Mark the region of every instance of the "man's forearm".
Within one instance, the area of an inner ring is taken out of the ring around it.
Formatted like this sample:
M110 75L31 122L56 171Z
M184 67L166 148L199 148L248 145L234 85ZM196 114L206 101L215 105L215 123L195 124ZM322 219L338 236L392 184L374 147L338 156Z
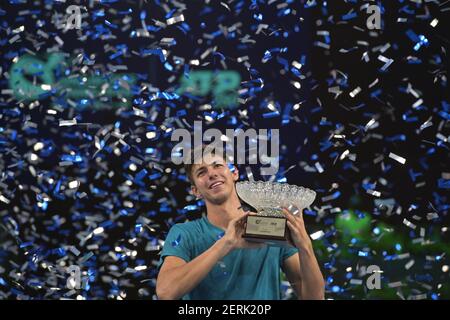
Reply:
M324 291L325 283L316 258L311 244L305 248L299 250L300 268L302 282L301 283L301 298L308 300L320 300L324 299Z
M180 298L194 289L206 276L222 257L229 253L230 250L222 239L221 239L203 253L184 265L167 271L163 279L158 279L161 283L159 287L160 294L157 296L161 299L169 299L171 300Z

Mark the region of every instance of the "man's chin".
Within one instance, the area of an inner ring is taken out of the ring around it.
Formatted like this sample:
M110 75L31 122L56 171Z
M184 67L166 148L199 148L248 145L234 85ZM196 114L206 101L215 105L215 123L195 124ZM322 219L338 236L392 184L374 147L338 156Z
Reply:
M228 197L228 195L224 194L222 195L218 195L210 197L208 197L209 202L214 203L212 204L218 205L222 204L227 201Z

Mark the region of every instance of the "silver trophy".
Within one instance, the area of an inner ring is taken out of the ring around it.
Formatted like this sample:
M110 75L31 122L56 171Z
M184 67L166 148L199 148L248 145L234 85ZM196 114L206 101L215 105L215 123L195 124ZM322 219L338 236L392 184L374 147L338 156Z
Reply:
M271 245L288 246L288 230L287 221L282 211L282 207L291 208L293 206L301 212L305 208L310 206L315 199L317 193L309 189L284 183L276 183L259 181L257 182L236 182L236 189L238 196L244 201L257 210L256 215L248 215L246 223L246 228L243 237L250 241L263 242Z

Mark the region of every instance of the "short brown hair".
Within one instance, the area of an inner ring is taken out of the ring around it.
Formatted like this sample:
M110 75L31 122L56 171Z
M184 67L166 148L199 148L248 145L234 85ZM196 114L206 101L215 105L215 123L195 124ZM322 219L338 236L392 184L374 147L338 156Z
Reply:
M192 169L195 163L194 154L195 156L196 150L198 153L198 149L201 149L202 158L204 156L204 152L207 147L210 146L212 147L212 145L204 145L203 143L203 145L196 148L191 149L191 158L189 159L193 160L184 164L184 168L186 172L186 174L191 184L194 184L194 182L192 174ZM226 157L225 153L223 149L219 147L217 147L213 150L219 150L220 153L223 159L226 163L230 162ZM217 154L214 152L210 152L210 154L215 155Z

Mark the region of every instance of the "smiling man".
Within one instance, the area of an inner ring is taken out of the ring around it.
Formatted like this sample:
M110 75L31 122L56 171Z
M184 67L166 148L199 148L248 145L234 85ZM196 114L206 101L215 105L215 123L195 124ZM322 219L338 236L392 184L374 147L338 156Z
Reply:
M281 298L280 285L280 267L284 271L296 294L299 299L324 299L324 280L313 251L311 241L305 229L302 214L293 215L289 210L284 210L288 222L292 247L272 247L250 242L242 238L245 226L245 219L249 212L244 212L234 186L239 176L237 168L228 164L222 156L206 153L199 163L185 166L187 174L192 184L192 191L195 196L203 199L206 205L206 215L197 220L174 225L168 233L161 255L159 275L157 279L156 292L159 299L211 299L215 300L236 299L260 299L277 300Z

